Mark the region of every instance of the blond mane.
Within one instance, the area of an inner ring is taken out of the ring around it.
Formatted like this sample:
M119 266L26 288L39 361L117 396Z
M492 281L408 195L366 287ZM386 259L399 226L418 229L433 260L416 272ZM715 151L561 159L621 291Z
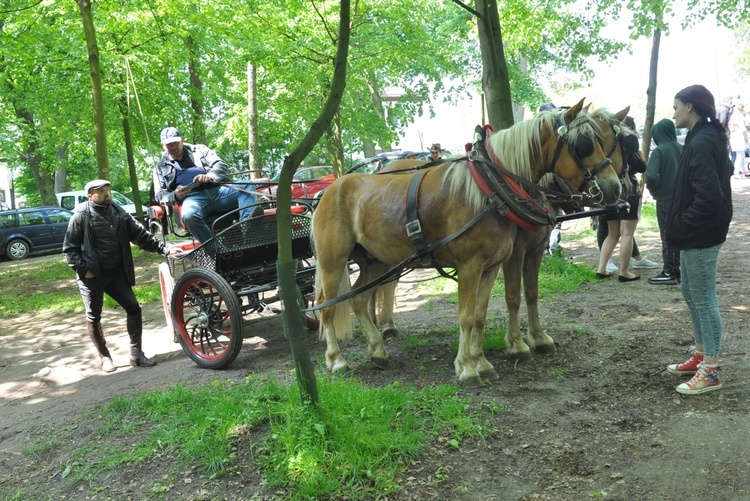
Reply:
M564 111L547 111L541 112L531 119L516 123L512 127L495 132L488 139L488 145L503 166L512 173L528 180L532 180L532 165L542 159L541 130L555 131L563 121ZM484 196L474 182L464 160L459 160L451 163L444 173L443 182L450 183L450 197L461 196L475 210L480 210L484 204ZM568 132L567 142L571 148L579 135L585 133L591 136L596 132L591 116L584 109L575 117L581 121Z
M626 135L638 135L638 133L631 128L627 126L624 122L620 122L615 118L614 113L610 110L606 108L600 108L593 111L590 115L592 119L597 120L602 120L606 121L612 125L619 125L622 132Z

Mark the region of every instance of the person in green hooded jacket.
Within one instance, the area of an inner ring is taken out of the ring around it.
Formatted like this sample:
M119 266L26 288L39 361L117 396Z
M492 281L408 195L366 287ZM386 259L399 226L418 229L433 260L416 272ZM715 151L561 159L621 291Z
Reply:
M650 154L645 174L644 174L646 186L656 202L656 211L661 240L663 269L660 274L647 280L651 284L676 285L680 279L680 273L679 252L668 247L666 236L667 218L670 210L679 160L682 149L682 145L678 143L674 121L665 118L653 125L651 132L652 138L657 146Z

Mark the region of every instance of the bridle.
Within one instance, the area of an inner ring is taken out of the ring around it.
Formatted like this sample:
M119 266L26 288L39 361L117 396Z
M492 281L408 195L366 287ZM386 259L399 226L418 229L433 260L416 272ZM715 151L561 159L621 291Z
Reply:
M612 129L614 133L614 139L611 150L606 154L609 159L619 145L622 161L622 168L618 175L622 189L622 193L626 193L630 192L629 167L629 158L639 150L638 138L632 134L624 134L622 126L611 119L605 120Z
M569 152L585 178L576 190L580 192L588 191L589 196L597 206L603 201L604 195L598 183L596 175L613 163L609 157L614 149L596 166L592 170L587 170L583 163L582 159L592 155L594 151L594 144L592 139L584 134L579 134L574 142L569 141L569 132L585 123L591 123L592 119L587 115L578 117L566 125L562 122L561 114L557 114L556 119L558 124L556 149L552 160L550 170L554 172L555 165L562 151L563 145L567 144ZM595 138L603 149L603 140L600 135L594 132Z

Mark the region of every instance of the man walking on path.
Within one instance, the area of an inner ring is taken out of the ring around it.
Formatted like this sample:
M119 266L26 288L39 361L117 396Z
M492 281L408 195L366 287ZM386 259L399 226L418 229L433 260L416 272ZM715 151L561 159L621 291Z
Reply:
M134 243L144 250L165 255L170 254L170 250L120 207L111 201L110 182L106 180L93 180L84 187L89 199L78 206L69 222L63 245L63 253L69 266L76 272L78 287L84 303L89 336L101 359L101 367L104 372L112 372L116 369L107 346L101 323L103 299L105 293L117 302L127 313L127 329L130 339L130 362L131 366L150 367L157 365L142 352L142 312L132 288L135 283L135 273L130 244ZM182 251L175 246L173 253Z

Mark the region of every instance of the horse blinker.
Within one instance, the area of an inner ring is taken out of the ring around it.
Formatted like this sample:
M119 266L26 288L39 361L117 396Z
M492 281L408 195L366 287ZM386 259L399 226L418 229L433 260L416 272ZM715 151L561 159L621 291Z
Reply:
M624 149L626 153L626 157L639 151L639 142L637 136L633 135L625 135L622 139Z
M586 158L590 156L594 153L594 145L593 140L589 137L585 135L581 134L576 138L575 145L575 151L576 155L580 158Z

